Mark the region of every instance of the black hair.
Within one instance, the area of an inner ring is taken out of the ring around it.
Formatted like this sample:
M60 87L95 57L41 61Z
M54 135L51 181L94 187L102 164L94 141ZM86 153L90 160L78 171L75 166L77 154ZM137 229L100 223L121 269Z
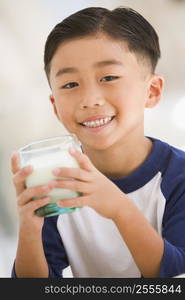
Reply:
M154 72L157 62L160 57L160 49L158 35L150 23L141 15L133 9L126 7L119 7L112 10L100 7L90 7L81 10L71 15L56 25L50 33L46 41L44 55L44 68L49 81L50 67L51 61L60 44L66 41L90 35L95 35L98 33L103 33L114 39L126 41L130 51L148 59L152 72Z

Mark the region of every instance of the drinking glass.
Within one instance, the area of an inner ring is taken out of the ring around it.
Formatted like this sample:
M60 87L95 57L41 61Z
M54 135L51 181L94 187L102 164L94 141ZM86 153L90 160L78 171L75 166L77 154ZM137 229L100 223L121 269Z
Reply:
M72 157L68 151L69 147L72 147L80 151L81 151L81 145L75 134L64 134L58 137L52 137L34 142L23 147L18 150L20 157L20 166L24 167L28 165L32 165L33 171L27 178L25 182L27 188L42 185L46 185L52 180L61 179L66 180L67 178L56 177L52 172L55 168L60 167L78 168L79 167L78 163L74 157ZM59 207L56 203L57 200L72 198L82 195L80 192L67 189L59 188L53 188L47 195L43 194L33 198L33 200L46 196L49 196L51 200L50 203L36 210L35 213L39 216L49 217L51 216L74 212L81 207L65 208Z

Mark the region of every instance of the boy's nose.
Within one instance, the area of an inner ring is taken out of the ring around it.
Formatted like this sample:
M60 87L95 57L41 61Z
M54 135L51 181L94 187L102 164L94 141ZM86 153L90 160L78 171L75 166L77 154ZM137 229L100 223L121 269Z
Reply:
M93 107L102 106L104 104L104 100L102 99L96 99L92 101L86 100L87 101L82 101L80 104L80 108L82 109L90 107L93 108Z
M82 109L86 108L91 107L91 108L104 105L105 101L104 97L100 93L96 94L92 92L88 93L87 93L81 97L80 106L81 110Z
M102 90L98 87L96 83L92 82L90 81L92 80L88 80L88 83L86 87L84 83L84 86L82 90L81 89L80 102L80 108L83 109L88 108L92 108L104 105L105 101L105 96Z

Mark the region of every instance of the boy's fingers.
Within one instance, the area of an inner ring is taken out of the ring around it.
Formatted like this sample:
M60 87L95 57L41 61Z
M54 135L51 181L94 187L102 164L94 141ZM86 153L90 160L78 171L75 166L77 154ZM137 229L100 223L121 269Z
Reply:
M70 147L69 152L73 157L75 157L79 164L81 168L87 170L87 171L91 171L95 168L88 157L88 156L73 148L71 148Z
M81 168L67 168L61 167L63 168L57 168L53 170L53 174L58 177L64 177L58 179L60 180L68 178L74 178L78 180L86 182L90 182L92 177L90 173L85 170Z
M25 181L28 176L29 175L30 175L32 171L32 167L31 166L27 166L27 167L20 169L15 174L13 178L13 181L16 188L17 195L19 195L25 188Z
M18 178L17 173L20 172L20 160L18 152L13 152L11 158L11 170L14 175L13 177L13 181L16 189L16 194L19 195L24 189L24 182L18 182L17 178L17 176Z
M13 152L11 156L11 169L13 174L17 173L18 172L20 168L19 165L20 161L18 152Z
M88 193L90 192L90 188L88 183L76 180L55 180L57 181L53 181L53 183L55 186L55 188L68 189L75 191L81 192L84 193Z
M88 206L90 205L89 198L88 196L80 196L82 197L77 197L69 199L65 199L59 200L57 202L58 205L62 207L79 207Z
M18 200L18 204L19 206L23 206L29 202L30 202L31 199L34 199L32 198L40 195L40 197L45 197L48 195L45 195L51 191L53 187L48 185L44 185L46 186L39 186L33 187L26 189L24 189L22 193L19 195Z
M35 210L46 205L50 203L50 198L46 196L47 197L45 197L31 201L25 205L21 207L21 210L28 213L31 211L35 214Z

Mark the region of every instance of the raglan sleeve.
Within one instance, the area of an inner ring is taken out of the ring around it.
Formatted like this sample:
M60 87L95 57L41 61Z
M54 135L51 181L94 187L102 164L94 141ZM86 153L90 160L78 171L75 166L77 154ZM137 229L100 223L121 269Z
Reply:
M63 276L62 274L64 269L69 266L67 255L60 235L57 228L57 222L58 216L54 216L56 217L51 217L45 218L45 220L42 232L42 238L45 255L48 264L49 272L49 277L52 278L57 277L62 278Z
M167 200L164 214L163 219L162 236L164 240L164 250L162 260L160 266L160 278L166 278L173 277L185 273L185 171L184 174L181 174L173 178L174 179L162 188L168 190Z
M63 276L63 270L68 266L69 266L67 255L60 235L57 228L57 216L53 216L55 217L51 217L45 218L43 227L42 232L42 239L45 256L48 264L49 274L48 278L62 278ZM16 278L15 266L15 262L12 269L11 278Z

